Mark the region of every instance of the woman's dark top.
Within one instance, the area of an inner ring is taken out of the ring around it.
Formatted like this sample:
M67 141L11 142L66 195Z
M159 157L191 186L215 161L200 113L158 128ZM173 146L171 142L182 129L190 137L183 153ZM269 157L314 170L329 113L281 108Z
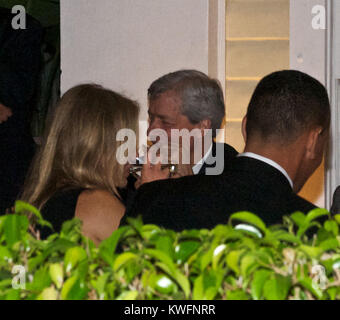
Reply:
M46 203L42 209L41 213L44 219L52 224L53 230L47 227L40 228L41 239L45 239L54 232L60 232L62 225L65 221L73 219L75 216L75 212L78 199L79 196L84 189L80 188L74 189L69 189L56 192Z

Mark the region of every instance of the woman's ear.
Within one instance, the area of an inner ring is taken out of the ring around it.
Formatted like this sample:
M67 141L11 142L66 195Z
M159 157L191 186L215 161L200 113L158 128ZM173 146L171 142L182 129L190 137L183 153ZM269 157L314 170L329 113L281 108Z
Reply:
M247 135L246 128L247 118L245 115L242 121L242 133L244 140L245 144L247 141Z

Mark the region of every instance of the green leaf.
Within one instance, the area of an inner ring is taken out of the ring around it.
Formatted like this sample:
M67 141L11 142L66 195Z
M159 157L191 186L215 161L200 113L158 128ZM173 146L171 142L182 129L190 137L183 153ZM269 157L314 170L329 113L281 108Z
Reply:
M130 252L126 252L121 254L115 259L113 266L113 270L116 272L117 271L128 262L132 260L135 260L138 256L135 254Z
M340 225L340 214L337 214L333 216L334 220Z
M302 237L308 229L309 229L314 226L316 227L318 226L318 222L315 221L311 222L306 221L306 223L300 227L299 228L297 232L297 236L300 237Z
M225 238L227 234L231 232L231 231L235 229L231 226L225 225L218 225L212 230L211 231L211 235L214 236L214 241L217 243L221 242L221 239Z
M127 218L127 223L128 221L129 226L136 230L138 233L138 234L142 235L143 231L143 223L141 215L136 218Z
M158 226L150 224L149 224L141 227L141 237L142 235L143 239L148 240L153 236L158 233L162 231L161 230Z
M117 298L117 300L136 300L138 296L138 291L124 291L126 292L122 292Z
M320 208L316 208L309 212L306 217L306 220L308 223L311 222L316 219L322 216L324 216L329 215L329 214L328 210Z
M87 255L85 250L81 247L73 247L69 249L68 249L65 255L64 262L66 272L69 272L74 268L81 262L86 259L87 259Z
M245 224L237 224L239 225L235 226L235 230L239 230L243 231L248 234L253 235L254 235L258 238L262 238L263 237L261 233L258 229L251 225Z
M156 265L158 267L174 279L182 289L187 299L190 293L190 283L188 279L177 269L174 267L169 267L169 265L165 263L161 262L157 262Z
M91 282L94 288L95 288L99 295L99 299L101 299L104 297L105 293L105 287L107 282L110 275L108 272L101 275L99 275L97 279Z
M251 293L254 300L261 300L263 295L263 289L264 285L267 280L273 273L272 271L261 269L263 270L258 270L254 272L253 280L251 284Z
M7 215L5 220L4 221L4 230L5 238L9 247L11 247L17 242L23 239L23 236L26 234L28 227L29 222L26 216L22 216L11 214Z
M242 250L235 250L228 253L226 260L228 267L232 269L237 275L240 273L239 262L241 254L245 251Z
M221 284L219 280L214 272L210 272L206 270L205 272L195 279L194 283L193 294L193 299L196 300L213 300L218 292L218 288L219 289Z
M302 286L313 294L316 298L320 299L323 297L323 293L318 284L315 282L310 278L304 277L305 278L300 278L298 281Z
M157 239L156 244L156 250L162 251L163 252L172 259L174 258L174 254L173 241L169 236L161 236Z
M334 250L338 248L339 246L339 241L337 239L333 238L321 242L319 246L321 248L325 251Z
M155 286L154 286L157 291L163 294L169 294L173 293L176 287L175 283L168 277L164 275L157 275L155 279Z
M322 254L324 250L320 247L315 247L304 245L300 245L299 248L301 250L311 257L317 259Z
M339 227L337 223L336 222L331 220L327 220L326 222L325 220L324 227L325 229L330 232L335 236L338 236L339 232Z
M218 264L221 258L227 247L225 244L220 244L222 245L217 246L214 251L213 253L212 264L213 269L216 270L218 268Z
M203 300L204 298L204 290L203 279L203 275L200 275L195 279L193 289L193 300Z
M336 300L337 292L339 288L335 287L330 287L332 288L327 289L327 292L329 296L330 300Z
M213 254L215 247L214 245L211 245L210 249L203 254L200 258L199 261L200 265L200 269L201 271L205 270L212 261L213 257Z
M301 244L301 240L299 238L292 234L282 230L278 230L278 231L272 233L275 238L280 241L283 241L288 242L294 244Z
M230 221L235 220L239 220L250 224L256 227L265 233L267 232L266 226L265 225L263 221L257 216L256 215L249 212L237 212L239 213L235 213L230 216Z
M62 286L64 278L63 268L61 264L59 263L53 263L55 264L51 264L49 268L49 273L52 280L58 289L60 289Z
M308 213L306 217L301 213L296 213L291 216L298 226L297 236L300 237L310 228L313 226L317 226L319 222L315 221L313 221L322 216L326 216L330 213L325 209L316 208ZM295 216L295 221L294 219Z
M12 289L14 290L10 290L6 295L5 301L6 300L11 300L9 301L16 300L20 300L20 290L18 290Z
M2 274L1 279L8 278L4 280L1 280L0 282L0 287L1 291L0 292L7 288L12 288L12 275L9 271L5 276L3 275ZM16 290L17 292L17 289L13 289Z
M12 254L10 252L7 247L3 246L0 246L0 262L3 261L4 261L8 260L12 258Z
M5 215L1 216L1 212L0 215L0 237L1 239L1 235L3 232L3 225L5 220L7 216Z
M275 264L274 259L275 259L274 254L277 252L274 250L269 248L263 247L257 250L252 252L258 263L264 265L268 265Z
M108 264L112 265L114 261L114 253L118 244L120 240L130 228L131 227L126 226L122 227L121 227L115 231L113 233L110 237L101 242L100 246L99 247L99 254Z
M265 299L270 300L285 300L290 290L291 286L291 279L278 274L274 274L276 275L272 278L267 280L264 285L263 290L263 292Z
M292 214L291 213L290 217L297 226L300 227L305 224L306 220L306 216L301 212L296 212Z
M33 214L40 219L42 219L42 217L40 211L33 206L29 204L19 200L15 201L15 213L18 214L27 214L28 212Z
M173 277L175 281L179 284L182 289L184 293L186 298L188 298L190 293L190 283L187 277L182 274L178 269L176 269L173 274Z
M242 276L245 278L247 278L251 272L258 264L257 262L254 254L247 254L241 258L240 268Z
M239 290L229 291L227 292L227 296L226 300L249 300L250 297L249 296L247 293L240 289Z
M73 276L67 280L64 284L61 293L61 298L64 300L80 300L84 299L87 294L87 287L86 287L84 282L80 280L77 276Z
M198 230L192 229L194 230L183 230L181 234L180 235L180 239L181 241L190 240L200 241L203 235L202 230Z
M35 272L32 283L28 283L26 284L27 290L29 290L33 292L40 292L45 288L49 287L51 284L51 278L49 274L49 270L47 266L43 265L42 267Z
M58 298L58 291L52 286L48 288L45 288L42 292L37 298L37 300L57 300Z
M66 239L60 238L58 238L53 241L49 241L47 246L43 253L43 255L44 259L48 257L53 254L57 253L58 252L63 254L70 248L74 247L75 245L75 243Z
M196 241L183 241L176 246L175 251L175 261L180 264L181 263L185 263L197 250L200 246L200 243Z
M155 261L160 261L164 263L169 269L172 274L175 270L175 266L171 258L165 253L159 250L151 249L145 249L144 252L147 256L148 255L153 258L157 260Z
M33 206L27 203L20 200L16 200L18 201L15 201L15 213L18 214L24 214L31 213L35 215L38 219L38 223L42 226L45 226L51 229L53 229L51 223L47 221L44 220L39 210Z

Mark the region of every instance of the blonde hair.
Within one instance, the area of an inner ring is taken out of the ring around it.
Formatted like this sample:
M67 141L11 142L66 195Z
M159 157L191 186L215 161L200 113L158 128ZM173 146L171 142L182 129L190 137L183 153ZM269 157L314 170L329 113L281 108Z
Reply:
M91 84L83 84L75 87L66 92L57 106L52 122L42 145L36 155L27 178L22 196L23 200L41 209L46 202L56 191L71 188L104 189L118 196L117 187L124 186L126 182L123 173L125 167L117 162L116 155L116 150L124 142L116 140L116 133L123 128L132 129L137 135L137 122L139 109L137 104L121 95L97 85Z

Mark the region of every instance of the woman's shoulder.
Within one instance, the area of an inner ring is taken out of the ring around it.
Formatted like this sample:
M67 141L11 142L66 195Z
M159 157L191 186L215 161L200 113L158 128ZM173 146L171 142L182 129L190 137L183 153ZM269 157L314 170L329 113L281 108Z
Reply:
M76 217L83 221L83 233L97 243L111 235L113 231L119 227L120 221L124 214L125 208L121 201L116 196L105 190L85 190L80 194L77 205L76 212Z

